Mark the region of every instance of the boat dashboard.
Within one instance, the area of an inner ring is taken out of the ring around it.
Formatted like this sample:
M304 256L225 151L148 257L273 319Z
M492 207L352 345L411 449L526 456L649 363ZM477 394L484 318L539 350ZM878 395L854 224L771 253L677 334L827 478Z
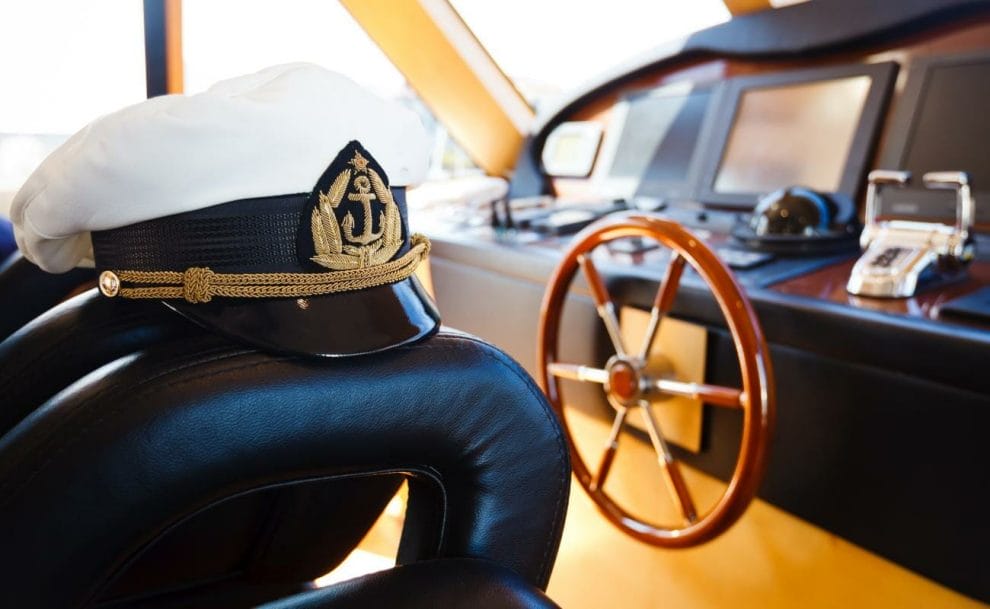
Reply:
M521 154L506 197L470 214L432 214L419 220L434 242L432 267L437 299L446 322L494 341L535 372L534 343L543 286L576 232L598 219L632 210L675 220L713 248L751 298L770 347L778 385L778 426L760 498L976 599L990 599L981 552L990 539L968 526L983 518L970 490L989 481L977 448L990 418L990 382L972 366L990 357L990 124L984 107L990 92L990 4L952 1L868 7L856 2L812 3L741 17L615 69L546 113ZM671 260L669 252L646 238L613 242L593 253L617 305L646 312ZM732 343L718 308L701 277L687 272L670 315L703 328L707 336L704 382L737 384L739 373L730 366ZM706 408L699 449L674 448L685 462L726 480L737 447L721 439L738 434L739 422L723 409ZM603 330L597 326L587 287L577 281L562 329L563 350L594 360L602 358ZM910 510L895 509L896 497L917 497ZM927 455L924 463L910 463L919 449Z
M714 59L614 83L549 120L529 151L552 195L510 200L508 224L525 240L570 233L593 219L623 208L648 211L684 224L711 243L745 286L824 300L854 308L978 328L990 327L990 310L953 302L984 287L990 277L990 174L985 143L990 134L977 106L990 95L990 52L975 42L989 30L981 24L942 37L852 57L770 62L738 59ZM883 198L877 217L951 225L957 220L956 197L949 191L925 187L922 176L934 171L964 170L972 182L975 208L969 233L976 244L973 263L966 274L928 277L906 298L875 298L846 291L852 261L861 253L860 233L866 209L867 177L873 168L909 171L915 179ZM778 235L753 231L758 203L791 186L828 194L827 230ZM655 266L656 260L642 248L636 263Z

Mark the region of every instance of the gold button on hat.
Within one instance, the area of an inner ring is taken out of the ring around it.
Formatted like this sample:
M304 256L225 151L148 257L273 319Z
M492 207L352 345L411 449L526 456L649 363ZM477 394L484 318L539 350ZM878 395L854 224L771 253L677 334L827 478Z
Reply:
M119 278L111 271L104 271L100 274L99 281L99 288L102 294L108 297L113 297L118 294L120 286Z

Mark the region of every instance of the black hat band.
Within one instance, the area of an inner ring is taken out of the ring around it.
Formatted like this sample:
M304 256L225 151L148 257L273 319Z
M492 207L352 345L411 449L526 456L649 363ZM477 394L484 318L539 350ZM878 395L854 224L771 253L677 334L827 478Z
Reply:
M406 222L405 189L389 187L384 171L359 142L351 141L334 159L311 193L240 200L92 234L95 263L101 272L99 286L104 295L131 298L182 298L191 303L208 302L215 296L235 298L269 298L313 296L352 291L394 283L409 277L429 249L429 241L419 234L410 240Z
M305 263L298 258L295 247L300 215L308 195L245 200L93 234L94 255L101 272L99 286L102 293L110 297L170 299L181 298L191 303L208 302L214 297L247 298L305 297L359 290L398 282L410 276L429 251L429 242L423 235L413 235L410 249L397 258L374 266L327 272L302 272ZM244 268L269 272L235 272Z

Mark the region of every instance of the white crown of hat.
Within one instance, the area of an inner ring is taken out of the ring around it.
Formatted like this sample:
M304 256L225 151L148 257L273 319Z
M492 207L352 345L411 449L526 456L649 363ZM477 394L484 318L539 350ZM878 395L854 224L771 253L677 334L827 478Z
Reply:
M288 64L220 82L200 94L156 97L99 118L68 139L39 166L13 198L11 212L18 246L26 257L48 272L62 272L91 261L90 231L106 230L241 199L309 192L337 153L351 140L357 140L374 155L394 187L420 183L427 172L430 143L418 116L398 103L380 99L344 76L311 64Z

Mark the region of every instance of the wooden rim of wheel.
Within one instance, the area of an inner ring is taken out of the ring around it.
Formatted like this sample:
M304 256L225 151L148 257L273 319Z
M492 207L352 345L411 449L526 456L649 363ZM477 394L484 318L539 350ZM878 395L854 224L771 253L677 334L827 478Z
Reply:
M686 547L701 544L721 534L740 518L757 492L766 465L774 416L773 378L768 349L753 308L727 267L705 243L677 223L657 217L632 213L599 221L580 232L552 275L542 302L538 338L538 361L543 387L566 432L575 477L606 517L621 530L642 541L662 547ZM707 283L724 316L733 340L742 378L742 389L651 378L640 372L663 317L670 313L685 265L690 265ZM737 462L725 492L707 513L698 514L689 490L657 424L644 394L650 392L696 397L713 406L743 410L743 427ZM635 353L627 349L620 334L615 306L590 254L600 244L627 237L651 238L672 251L671 260L653 303L650 321L643 343ZM628 410L640 406L668 488L683 520L681 526L666 528L638 519L613 500L604 488ZM562 310L571 282L581 268L617 355L602 369L557 360ZM598 465L593 471L577 450L561 398L560 377L601 384L617 414Z

